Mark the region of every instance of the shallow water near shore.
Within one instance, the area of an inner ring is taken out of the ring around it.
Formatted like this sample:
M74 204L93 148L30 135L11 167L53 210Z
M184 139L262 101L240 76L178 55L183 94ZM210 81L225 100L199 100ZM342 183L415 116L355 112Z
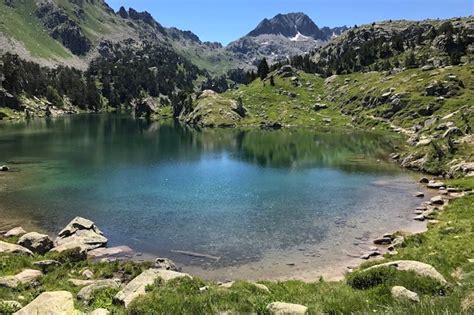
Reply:
M151 123L123 115L103 114L99 115L81 115L52 119L0 124L0 162L11 166L11 172L0 175L0 229L19 223L54 234L77 215L94 220L109 239L109 245L127 245L147 256L169 257L195 275L213 279L310 278L357 261L348 257L369 247L372 239L387 231L420 229L420 225L413 223L413 209L422 201L412 196L414 192L421 189L411 173L383 160L396 142L388 136L351 130L345 131L321 132L306 130L253 130L217 129L195 130L171 123ZM180 251L206 254L214 257L192 257Z

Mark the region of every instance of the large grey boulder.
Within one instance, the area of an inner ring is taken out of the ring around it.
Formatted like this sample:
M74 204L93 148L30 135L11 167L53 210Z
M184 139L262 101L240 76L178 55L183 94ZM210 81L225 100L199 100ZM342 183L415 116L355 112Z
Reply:
M103 280L97 280L95 281L91 284L84 287L78 292L77 297L78 299L83 301L87 303L90 301L95 291L107 288L116 288L116 289L120 288L121 282L119 279L107 279Z
M30 284L38 279L43 275L41 271L30 269L26 269L21 272L13 276L10 276L0 277L0 286L6 287L14 289L21 285Z
M0 253L7 253L18 254L29 255L33 255L33 253L28 249L19 245L9 243L1 241L0 242Z
M420 276L429 277L439 281L439 282L443 284L447 284L447 282L443 275L442 275L432 266L428 264L416 261L404 260L400 260L398 261L394 261L373 266L365 269L365 271L377 268L384 267L392 267L400 271L412 271Z
M120 291L119 291L115 297L115 300L122 304L126 307L135 299L140 296L145 294L145 290L146 286L151 285L159 278L160 278L166 282L178 278L187 277L191 278L190 275L169 270L161 269L148 269L135 278L131 281Z
M402 301L406 300L414 302L418 302L420 301L419 297L417 293L409 290L402 286L394 286L391 290L392 297L398 300Z
M61 252L75 248L79 248L83 253L100 247L106 247L108 240L92 221L81 217L76 217L62 230L58 234L58 236L55 241L55 247L53 251Z
M60 237L66 237L76 233L77 231L82 230L91 230L98 234L103 235L103 234L97 227L94 222L84 218L80 217L76 217L62 230L58 233L59 238Z
M73 297L71 293L66 291L58 291L54 292L45 292L40 295L30 303L15 314L16 315L53 315L57 314L66 315L77 315L81 314L74 308L74 302Z
M48 235L42 234L36 232L32 232L24 235L20 238L17 244L27 248L33 252L42 255L52 249L54 245L52 240Z
M267 305L266 309L270 314L279 315L303 315L307 314L308 310L309 309L305 306L297 304L293 304L280 302L274 302L272 303Z

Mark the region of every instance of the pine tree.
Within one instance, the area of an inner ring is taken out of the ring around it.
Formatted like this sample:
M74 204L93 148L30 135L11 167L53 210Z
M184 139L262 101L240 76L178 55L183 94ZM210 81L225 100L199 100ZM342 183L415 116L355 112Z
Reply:
M259 65L258 64L258 69L257 73L261 80L263 80L265 79L269 72L269 68L268 64L266 60L266 58L263 58Z

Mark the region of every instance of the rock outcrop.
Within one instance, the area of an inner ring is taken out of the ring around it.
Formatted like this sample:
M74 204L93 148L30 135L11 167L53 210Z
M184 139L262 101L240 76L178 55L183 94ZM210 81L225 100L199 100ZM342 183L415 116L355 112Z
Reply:
M76 217L62 230L58 234L58 236L55 241L55 247L51 250L59 252L76 248L78 248L82 251L89 251L101 247L105 247L108 241L106 237L104 237L102 232L98 229L94 222L84 218Z

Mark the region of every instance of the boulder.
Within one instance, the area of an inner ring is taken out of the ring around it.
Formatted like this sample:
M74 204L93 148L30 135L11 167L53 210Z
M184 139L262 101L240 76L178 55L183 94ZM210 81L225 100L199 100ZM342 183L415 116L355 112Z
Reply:
M374 244L379 245L388 245L392 243L392 238L390 237L380 237L382 238L378 238L373 241Z
M95 281L91 284L84 287L78 292L77 297L78 299L83 301L86 303L90 302L95 291L108 288L116 289L120 288L121 282L119 279L106 279L104 280L97 280Z
M34 281L41 277L43 275L41 271L30 269L26 269L21 272L13 276L9 276L1 277L0 280L0 286L2 286L14 289L18 287L20 285L25 285L30 284Z
M447 138L453 136L462 136L463 134L463 133L459 128L455 127L452 127L445 131L444 135L443 133L443 138Z
M462 310L467 313L472 312L474 311L474 291L473 291L462 301L461 306Z
M106 237L104 237L102 232L98 229L94 222L80 217L76 217L61 231L58 234L58 238L56 238L54 251L62 252L63 251L74 248L80 248L81 250L86 252L101 247L105 247L108 241Z
M2 172L6 172L10 170L8 166L7 165L4 165L0 166L0 171Z
M316 111L319 111L325 109L329 108L328 107L326 104L318 103L316 103L313 108L315 112Z
M293 304L281 302L274 302L267 305L266 309L270 314L279 315L302 315L307 314L308 310L309 309L305 306L297 304Z
M423 177L419 179L419 183L429 184L428 183L430 182L428 178L424 177Z
M415 197L419 198L423 198L424 197L424 193L422 192L417 192L415 195Z
M30 303L15 314L16 315L29 315L33 314L38 315L46 315L59 314L76 315L80 314L74 307L74 302L73 297L71 293L66 291L57 291L55 292L45 292L41 294L35 299Z
M9 243L1 241L0 242L0 253L9 253L18 254L29 255L33 255L33 254L30 250L19 245Z
M60 237L66 237L70 236L80 230L91 230L98 234L103 235L103 234L97 227L94 222L84 218L80 217L76 217L62 230L58 233L59 238Z
M432 204L437 205L442 205L444 204L444 200L442 196L436 196L432 198L431 197L430 201Z
M438 189L442 187L445 187L445 184L442 182L434 181L430 181L427 185L428 188L433 189Z
M32 232L24 235L20 238L17 244L27 248L33 252L42 255L52 249L54 245L53 242L48 235L42 234L36 232Z
M406 300L414 302L419 302L420 300L418 294L414 292L409 290L402 286L394 286L391 290L392 297L395 299L402 301L406 301Z
M180 268L177 267L173 261L167 258L156 258L154 265L155 270L156 269L160 269L176 271L180 271Z
M122 304L126 307L136 298L144 294L146 286L151 285L159 278L161 278L166 282L173 279L183 277L192 277L187 274L163 269L148 269L135 278L131 281L120 291L116 294L115 299L118 302Z
M136 118L137 117L142 117L149 118L154 114L158 112L159 106L159 102L155 101L152 97L146 97L144 98L136 99L132 101L132 105L134 108Z
M87 279L92 279L94 274L93 273L91 270L86 268L85 270L81 271L81 275Z
M428 264L416 261L404 260L400 260L398 261L394 261L373 266L364 270L369 270L377 268L386 267L391 267L395 268L400 271L412 271L421 276L433 278L443 284L447 284L446 279L432 266Z
M258 283L252 283L257 289L261 291L266 293L270 293L270 291L268 287L262 284Z
M102 308L101 308L95 310L90 314L93 315L107 315L111 313L106 309Z
M15 237L23 235L27 233L22 227L16 227L12 229L11 229L4 234L4 237Z

